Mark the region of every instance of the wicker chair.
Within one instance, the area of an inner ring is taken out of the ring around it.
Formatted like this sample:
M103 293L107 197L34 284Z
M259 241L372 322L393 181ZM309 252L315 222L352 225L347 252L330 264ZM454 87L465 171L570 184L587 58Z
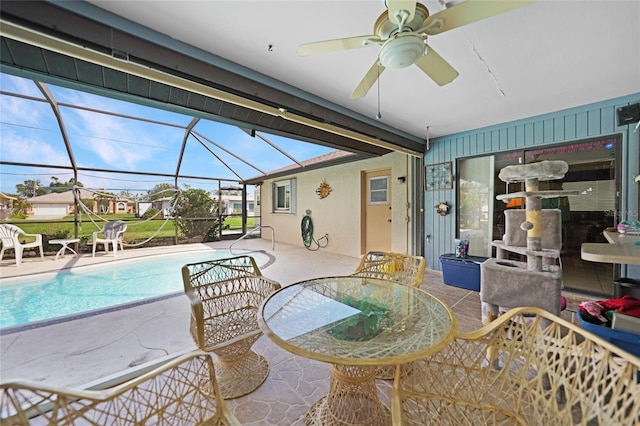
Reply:
M193 425L197 424L218 425L241 425L228 409L218 390L213 361L208 353L197 351L177 358L145 374L109 389L101 390L77 390L52 386L33 381L13 381L0 384L0 424L23 425L33 424L64 425L69 426L81 424L100 425Z
M14 248L15 254L16 266L20 266L22 261L23 253L24 249L29 248L39 248L41 259L44 259L42 240L42 234L28 234L18 227L10 224L0 224L0 240L2 243L2 248L0 251L0 260L2 259L6 249ZM20 237L28 237L34 241L27 243L20 243Z
M280 287L278 283L263 276L253 258L248 255L183 265L182 273L185 292L190 300L192 310L190 332L199 348L217 354L216 371L222 395L226 398L234 398L250 393L263 383L269 373L269 365L265 358L250 349L262 334L257 321L257 312L263 300Z
M423 281L426 264L425 258L421 256L413 256L401 253L371 251L364 256L356 270L352 275L357 276L384 279L394 281L414 287L419 287Z
M389 280L414 287L419 287L423 281L426 264L425 258L421 256L413 256L401 253L372 251L365 254L356 270L352 275L356 276L383 279ZM376 378L381 379L389 380L394 378L395 370L395 366L381 366L376 368L375 374Z
M405 371L405 365L397 369L392 395L393 424L412 425L438 424L457 425L511 424L530 425L569 425L573 424L624 425L640 424L640 359L577 326L538 308L517 308L511 310L486 326L473 332L459 335L439 353L415 363Z

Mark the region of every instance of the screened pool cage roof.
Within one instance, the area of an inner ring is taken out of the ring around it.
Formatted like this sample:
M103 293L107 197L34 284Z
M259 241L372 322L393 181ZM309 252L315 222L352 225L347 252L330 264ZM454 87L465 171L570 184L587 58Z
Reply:
M164 183L214 190L226 185L259 183L264 178L290 173L294 170L356 160L367 156L277 135L262 132L195 116L161 109L32 80L0 72L1 193L16 194L16 185L31 180L47 185L53 176L63 183L75 179L88 189L103 190L114 192L145 193L156 185Z

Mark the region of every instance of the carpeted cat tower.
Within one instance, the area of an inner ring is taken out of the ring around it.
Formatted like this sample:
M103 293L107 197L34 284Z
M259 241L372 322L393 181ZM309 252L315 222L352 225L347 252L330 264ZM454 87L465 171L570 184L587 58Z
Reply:
M493 241L492 245L496 248L496 258L490 258L481 264L481 282L480 295L483 323L487 324L497 318L501 310L523 306L530 306L542 308L556 315L560 315L561 305L562 271L559 260L562 244L561 213L559 209L541 209L542 199L578 195L579 191L552 190L538 191L539 181L562 179L568 170L568 164L563 161L544 161L525 165L508 166L500 170L499 177L503 182L512 183L525 182L525 191L499 195L496 198L505 202L515 198L526 198L526 209L505 210L505 233L502 240ZM507 259L508 251L526 256L526 262Z

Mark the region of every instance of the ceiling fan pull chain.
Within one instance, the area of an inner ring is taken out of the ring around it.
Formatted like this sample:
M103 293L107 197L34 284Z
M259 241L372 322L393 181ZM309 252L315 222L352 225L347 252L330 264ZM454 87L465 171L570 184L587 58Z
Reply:
M376 117L379 121L382 117L380 110L380 66L378 63L377 72L378 70L377 87L377 103L378 111Z

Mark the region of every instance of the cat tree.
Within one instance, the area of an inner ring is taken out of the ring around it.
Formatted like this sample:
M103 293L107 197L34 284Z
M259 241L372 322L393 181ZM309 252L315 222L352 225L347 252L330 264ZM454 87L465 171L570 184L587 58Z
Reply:
M532 306L544 309L556 315L560 314L562 279L562 271L559 261L562 244L561 213L560 209L541 209L542 199L578 195L580 191L553 190L539 191L539 181L562 179L568 170L568 164L563 161L542 161L542 162L523 165L508 166L500 170L499 178L506 183L525 183L525 191L499 195L496 198L505 202L515 198L526 198L526 210L505 210L505 233L502 240L493 241L492 245L496 248L496 258L490 258L481 264L481 282L480 297L482 304L482 319L485 324L494 320L499 314L500 308L511 308L523 306ZM509 252L520 254L526 257L526 262L506 259Z

